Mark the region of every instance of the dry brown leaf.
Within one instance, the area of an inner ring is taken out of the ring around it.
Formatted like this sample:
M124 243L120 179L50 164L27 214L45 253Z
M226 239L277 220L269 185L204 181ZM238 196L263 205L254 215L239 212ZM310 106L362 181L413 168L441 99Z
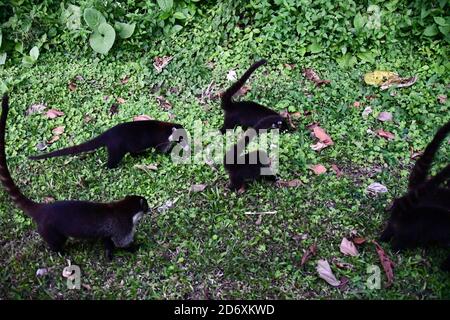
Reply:
M310 68L306 68L304 69L303 70L303 75L309 80L315 83L317 85L315 86L320 86L324 84L328 84L332 81L328 80L322 80L314 70Z
M174 57L168 56L164 56L162 57L156 57L155 56L153 65L159 74L168 64L173 58Z
M353 104L354 107L356 108L360 107L361 103L359 101L355 101Z
M136 168L145 171L155 171L159 168L157 168L157 164L137 164L133 166Z
M35 113L41 113L46 109L46 105L42 104L33 104L35 105L31 105L25 112L27 116L31 115Z
M361 245L365 243L366 241L366 239L362 237L356 237L352 239L353 243L357 245Z
M394 274L393 270L394 264L392 261L383 249L376 241L372 241L374 244L381 263L385 272L386 276L388 280L386 287L390 287L393 283L394 279Z
M308 247L308 248L303 255L301 261L300 265L301 267L305 265L308 260L317 253L317 244L315 243Z
M347 270L352 270L354 269L354 265L352 265L352 264L340 261L338 259L334 258L333 257L332 262L337 268Z
M310 145L311 149L315 151L319 151L327 147L326 143L318 142L315 144Z
M85 115L84 119L83 119L85 123L90 123L88 122L92 121L92 117L89 115Z
M317 175L320 175L326 173L327 169L323 165L319 164L315 164L317 165L313 165L309 168Z
M195 185L191 185L190 190L190 192L200 192L204 191L207 186L206 184L193 184Z
M286 68L289 70L293 70L296 66L296 64L291 64L285 63L284 66Z
M120 97L119 97L116 99L117 103L122 104L123 104L127 101L126 100Z
M153 118L147 115L138 115L140 116L135 116L133 119L133 121L142 121L153 120Z
M378 129L377 131L376 129L376 134L381 137L386 138L388 140L393 140L395 138L395 134L391 133L392 132L385 131L382 129Z
M447 101L447 95L439 95L438 98L437 97L439 103L441 104L445 104Z
M51 109L46 112L46 117L49 119L53 119L59 117L64 116L64 114L63 112L56 109Z
M387 187L377 182L373 182L375 183L371 183L367 188L367 191L374 194L383 193L389 192L388 191Z
M345 255L353 256L357 256L358 254L357 248L355 246L353 242L344 237L340 245L340 251Z
M170 110L172 107L171 103L166 99L162 96L157 96L156 98L159 105L159 106L165 110Z
M408 87L413 85L417 80L417 76L415 76L408 78L403 78L396 76L395 76L382 83L380 87L381 90L385 90L393 86L395 86L398 88Z
M318 126L315 126L313 129L313 133L316 138L321 142L327 145L328 146L333 145L334 143L331 138L325 131L325 130Z
M335 172L337 177L339 177L343 175L342 171L339 168L336 164L332 164L331 166L333 171Z
M392 121L393 118L392 113L388 112L384 112L384 111L380 113L377 118L378 120L383 122Z
M302 184L301 180L297 179L293 179L288 181L282 180L277 181L276 184L279 187L299 187L297 186L303 185Z
M130 78L129 76L126 76L120 80L121 84L125 84L129 82Z
M60 136L58 135L53 136L49 141L48 139L47 144L52 144L60 139Z
M71 81L70 81L68 85L68 89L73 92L77 89L77 86L75 82Z
M333 273L329 264L327 260L319 260L317 264L317 268L316 269L318 273L320 278L324 279L326 282L332 286L336 287L340 285L341 283L342 282L338 281Z

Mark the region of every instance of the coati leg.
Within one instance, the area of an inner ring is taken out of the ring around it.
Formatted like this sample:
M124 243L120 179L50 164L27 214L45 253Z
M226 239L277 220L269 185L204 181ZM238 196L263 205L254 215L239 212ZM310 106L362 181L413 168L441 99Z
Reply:
M125 152L121 150L118 148L108 147L108 160L107 167L111 169L114 168L116 168L125 155Z
M170 150L171 144L171 142L167 141L169 142L161 144L156 147L157 150L162 153L166 153Z
M110 238L105 238L103 239L105 251L105 257L110 261L113 259L115 246L113 242Z
M39 226L38 231L38 232L46 242L51 250L57 252L62 253L63 251L63 247L67 239L68 238L61 234L57 231L50 227L45 227Z
M245 183L243 178L242 177L230 176L230 182L228 186L230 190L235 191L239 191L242 189L246 190L245 189Z
M225 134L227 129L231 129L231 130L235 128L236 126L236 122L234 118L235 117L226 117L224 120L224 124L220 130L221 134Z

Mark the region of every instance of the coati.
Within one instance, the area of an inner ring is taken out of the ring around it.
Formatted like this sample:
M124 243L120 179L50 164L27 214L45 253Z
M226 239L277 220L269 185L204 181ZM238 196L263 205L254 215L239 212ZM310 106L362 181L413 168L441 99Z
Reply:
M233 129L237 126L242 126L244 130L250 127L254 128L255 124L264 118L268 120L270 119L261 129L277 128L281 131L286 131L290 129L285 118L276 112L255 102L249 101L233 101L232 98L245 83L254 71L259 67L267 63L267 61L263 59L255 63L244 73L242 77L238 80L221 95L221 105L224 112L224 124L220 130L223 135L227 129Z
M277 178L270 168L271 161L266 152L262 150L258 150L247 153L245 153L245 148L257 134L255 130L250 129L245 132L243 137L224 155L224 166L229 176L230 182L228 186L231 190L241 193L245 191L246 181L252 181L262 179L275 182Z
M143 216L149 209L146 199L140 196L130 195L119 201L108 203L98 203L83 201L59 201L48 204L35 202L29 199L21 192L12 179L7 165L5 151L5 136L7 116L9 107L8 97L5 93L2 99L2 112L0 120L0 179L6 191L16 205L36 222L38 232L46 242L51 249L60 253L68 237L84 239L93 238L103 238L107 258L112 259L114 247L123 248L130 248L132 244L136 227Z
M128 122L116 125L93 139L78 145L58 150L45 154L28 157L35 160L68 155L72 155L95 150L102 147L106 147L108 152L108 157L107 168L116 168L124 156L128 153L135 157L147 149L152 147L163 153L168 153L175 142L182 142L183 134L178 140L172 139L176 130L181 130L184 128L179 124L152 120L140 121ZM183 147L187 148L187 144Z
M437 131L435 136L413 168L409 179L408 192L403 196L394 200L392 207L390 209L390 216L386 227L381 235L380 240L385 242L390 241L393 250L398 251L409 248L433 244L445 246L450 246L450 188L446 184L450 178L450 164L433 177L426 179L434 157L441 143L450 131L450 121ZM450 271L450 254L441 267L445 270Z

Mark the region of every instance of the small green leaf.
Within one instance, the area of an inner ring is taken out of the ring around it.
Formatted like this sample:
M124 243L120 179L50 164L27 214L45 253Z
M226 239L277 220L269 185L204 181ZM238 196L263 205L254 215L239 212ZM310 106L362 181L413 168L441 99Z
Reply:
M106 22L106 20L102 14L98 11L92 8L86 8L83 15L84 19L87 24L92 30L96 31L97 29L101 24Z
M23 53L23 44L20 42L19 42L15 44L15 51L20 52L18 53Z
M114 29L109 23L103 22L98 26L97 30L92 33L89 40L90 45L94 51L103 54L107 54L113 45L115 40L115 36L116 34Z
M438 34L438 32L439 32L437 27L436 24L431 24L433 25L429 25L424 31L423 35L427 36L428 37L432 37Z
M123 39L129 38L134 33L135 29L135 23L131 24L116 22L115 24L115 28L118 33L119 37Z
M179 25L174 25L171 30L171 33L174 34L178 32L182 29L183 29L183 27Z
M308 46L308 50L312 53L315 54L313 53L318 53L322 51L323 50L321 46L321 45L316 42L314 42Z
M34 46L30 51L30 56L35 62L38 59L39 55L39 48L36 46Z
M171 10L173 6L173 0L157 0L157 2L159 6L162 11L167 12Z
M186 18L186 16L181 12L175 12L173 16L174 16L174 18L181 20L187 19Z
M30 56L26 55L27 56L23 56L22 60L22 64L25 66L29 67L33 65L34 64L36 60Z
M363 16L359 13L355 15L353 23L355 28L357 31L362 30L365 24L365 20Z
M450 25L446 25L448 26L438 26L439 31L446 37L450 34Z
M376 53L369 51L365 51L367 52L361 52L357 54L358 58L360 58L362 61L371 63L375 63Z

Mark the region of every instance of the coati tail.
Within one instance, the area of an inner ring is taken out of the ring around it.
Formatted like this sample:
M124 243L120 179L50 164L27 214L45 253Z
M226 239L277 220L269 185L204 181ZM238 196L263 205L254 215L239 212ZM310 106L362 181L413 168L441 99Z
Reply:
M445 138L450 131L450 121L449 121L437 131L432 141L429 143L421 157L417 160L412 170L410 175L408 188L412 189L423 183L426 179L433 160L435 155L438 150L441 143Z
M65 148L48 153L34 156L30 156L29 159L36 160L45 159L49 158L69 155L73 155L90 151L97 149L105 145L101 142L101 135L97 137L81 144L70 147Z
M267 63L267 60L263 59L262 59L253 64L243 75L243 76L232 85L223 93L221 98L222 104L222 108L225 110L229 109L232 104L232 98L245 83L254 71L259 67Z
M0 120L0 179L6 191L10 196L16 205L26 213L34 218L31 212L33 207L37 205L37 204L29 199L24 195L21 192L12 179L6 162L5 145L5 136L7 116L9 109L9 103L8 96L5 94L2 99L2 112Z

